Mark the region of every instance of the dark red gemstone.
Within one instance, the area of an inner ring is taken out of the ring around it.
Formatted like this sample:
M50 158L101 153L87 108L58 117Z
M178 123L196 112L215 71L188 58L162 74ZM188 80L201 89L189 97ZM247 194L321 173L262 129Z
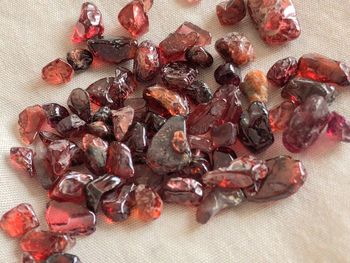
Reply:
M42 106L46 114L47 120L51 127L56 127L57 124L63 119L69 116L69 112L68 111L65 107L60 105L56 103L51 103L42 105Z
M190 22L185 21L178 29L177 29L175 33L188 35L194 32L198 34L198 38L195 44L197 46L203 46L210 45L212 40L212 36L211 33Z
M108 78L103 78L93 83L88 87L86 91L89 93L91 101L96 104L100 106L110 106L114 104L114 103L109 93L109 91L113 85L115 85L114 80L115 82L115 77L106 77Z
M188 138L190 146L190 148L194 150L199 150L208 153L212 151L213 150L212 139L210 134L209 132L201 135L189 135Z
M58 140L64 139L63 137L57 134L51 132L45 131L40 131L39 134L40 139L43 143L43 144L47 146L52 142Z
M67 172L70 167L71 167L72 163L73 155L71 150L71 146L72 144L70 141L66 140L57 140L52 142L51 142L47 148L47 159L49 162L52 168L53 173L58 176L60 176Z
M134 110L131 106L127 106L118 110L113 110L112 113L112 117L114 133L115 139L118 141L122 141L124 137L128 131L129 127L132 125L134 116Z
M232 25L236 24L242 20L246 15L246 9L244 0L228 0L218 4L216 7L216 13L219 20L222 25Z
M192 162L181 171L177 173L179 176L183 177L197 179L195 180L201 181L203 175L207 173L210 169L210 164L208 160L204 157L194 155L197 153L193 153Z
M74 114L71 115L63 119L58 123L56 128L59 133L66 137L74 136L79 134L84 130L86 123L84 120L80 119L78 115Z
M26 252L25 252L22 254L21 263L37 263L33 256L30 254Z
M75 114L77 114L80 118L86 122L90 122L91 120L91 109L90 102L89 93L84 90L80 88L78 88L72 90L68 99L67 104L72 112Z
M161 187L163 183L163 176L158 174L154 173L148 165L144 164L137 164L134 166L135 172L134 179L134 183L137 185L146 185L144 186L149 187L152 189L157 192L160 191Z
M278 87L282 87L289 82L289 80L293 78L297 73L298 67L298 60L294 57L288 57L277 61L269 70L267 74L267 76L268 80Z
M215 148L223 147L227 147L232 145L236 142L237 136L237 125L235 125L230 122L227 122L221 125L215 126L211 129L211 134L213 146Z
M165 123L166 122L166 118L151 112L149 112L146 117L145 122L148 134L154 135L154 133L158 132L160 129Z
M86 164L90 171L93 173L97 175L101 175L105 173L106 169L106 165L108 146L108 142L107 142L100 138L90 134L85 134L82 140L83 148L83 149L85 153L86 160Z
M190 86L183 90L187 97L189 97L191 101L195 104L197 104L208 103L213 97L211 90L207 84L199 80L195 80Z
M133 94L136 88L136 82L134 78L134 76L132 72L126 68L120 66L116 68L115 74L114 85L111 86L109 90L109 95L113 101L115 103L120 104L132 94Z
M19 131L21 138L23 142L24 143L28 145L33 143L36 138L37 134L40 130L45 121L46 117L46 115L42 107L38 105L36 105L25 108L19 115L18 123L19 127Z
M147 144L147 135L145 126L142 123L136 122L129 130L127 134L126 135L126 139L125 143L130 149L133 153L138 152L138 153L142 153L146 150Z
M112 127L111 127L103 122L104 121L94 121L96 122L89 123L87 126L87 132L100 138L108 140L112 138L113 138L113 132Z
M109 174L113 174L122 178L128 178L133 177L134 173L134 169L130 150L125 144L118 142L112 142L109 147L108 152L106 165L106 169Z
M181 90L186 88L186 87L190 86L197 77L199 73L198 70L189 66L185 63L179 62L175 62L166 65L162 68L161 73L162 80L165 85L166 86L171 89L177 90Z
M211 54L206 50L202 47L198 46L194 46L194 47L188 49L186 52L185 56L188 63L192 66L196 67L207 68L211 67L214 61L214 60Z
M134 110L134 117L133 121L136 122L144 122L145 119L148 112L148 109L146 101L142 98L129 98L124 101L124 107L129 106L133 108Z
M85 49L75 49L67 53L67 62L71 65L74 70L74 71L78 72L87 70L91 65L93 61L93 56L91 52L89 50Z
M288 126L290 120L294 113L296 106L293 102L289 101L285 101L280 104L274 108L269 111L269 120L271 129L273 132L280 131L284 131Z
M92 121L93 119L93 122L101 121L107 124L111 123L111 109L107 106L102 106L93 116Z
M346 142L350 142L350 123L345 117L334 111L330 115L327 129L327 133L330 137L340 141Z
M29 148L23 147L12 147L10 150L10 158L15 167L21 170L26 172L30 177L32 177L36 175L36 171L33 162L35 154L33 150Z
M239 68L237 68L234 64L230 63L226 63L222 65L221 65L215 70L214 75L216 82L220 84L221 85L227 85L231 84L236 86L240 86L239 85L241 81L241 74Z
M222 149L218 149L214 151L212 157L213 166L213 170L218 170L219 168L223 168L227 167L231 164L233 160L237 158L236 154L232 151L232 153L224 151Z
M150 188L149 188L144 185L138 185L135 190L135 205L134 209L135 215L141 219L146 220L153 220L159 218L162 212L163 208L163 202L160 196Z
M159 52L157 46L153 42L146 40L139 44L134 63L133 69L137 80L141 82L147 82L152 80L156 77L159 72L160 68L160 63Z
M65 253L56 253L52 255L44 262L47 263L82 263L78 257L74 255Z

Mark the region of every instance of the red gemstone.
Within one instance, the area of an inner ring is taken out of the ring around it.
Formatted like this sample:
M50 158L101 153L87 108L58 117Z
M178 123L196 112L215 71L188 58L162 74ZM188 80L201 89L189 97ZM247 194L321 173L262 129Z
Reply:
M274 108L269 111L269 121L271 128L272 132L280 131L284 131L287 127L296 107L294 103L289 101L285 101L280 104Z
M144 164L137 164L134 166L135 172L134 179L134 183L137 185L146 185L144 186L149 187L152 189L157 192L159 192L163 183L163 176L158 174L154 173L148 165Z
M93 56L92 54L89 50L85 49L74 49L67 53L67 62L71 65L75 72L81 72L87 70L91 65L93 61Z
M337 140L345 142L350 142L350 122L346 120L346 118L336 112L332 112L330 115L327 129L327 133L331 138L335 138Z
M68 111L65 107L60 105L56 103L50 103L42 105L42 107L44 110L45 111L48 123L51 127L55 128L60 121L65 118L69 116L69 112Z
M109 95L113 101L113 102L117 104L122 105L122 102L126 99L132 94L133 94L135 90L137 85L134 76L132 72L126 68L118 66L116 69L115 74L114 85L111 86L109 90Z
M244 0L228 0L218 4L216 7L216 12L219 20L222 25L232 25L236 24L242 20L246 15L246 9Z
M61 59L56 59L45 66L42 70L42 79L49 83L50 84L57 85L69 82L72 78L74 74L74 71L71 65L67 63Z
M114 84L115 78L113 77L106 77L108 78L103 78L91 84L86 90L89 93L91 101L96 104L100 106L110 106L114 103L109 93L109 91Z
M77 88L72 90L68 99L67 104L69 108L73 113L78 115L80 118L86 122L90 122L92 117L91 114L91 109L89 93L81 88Z
M282 87L289 82L289 80L293 78L297 73L298 67L298 62L296 58L292 57L288 57L277 61L269 70L267 74L267 78L275 85L278 87Z
M139 122L136 122L129 130L126 136L125 144L127 145L134 154L141 153L142 153L146 150L148 141L147 139L147 135L145 125Z
M157 75L160 69L160 61L158 49L156 45L150 41L146 40L139 45L134 62L134 72L138 81L143 82L150 81L154 79Z
M145 119L148 112L148 109L146 101L142 98L129 98L124 101L124 107L130 106L131 107L134 109L134 122L143 122Z
M160 196L150 188L149 188L144 185L138 185L135 190L135 201L136 205L134 209L134 211L137 217L144 220L153 220L159 218L162 212L163 208L163 202Z
M170 63L162 67L161 72L161 76L162 80L166 87L176 90L180 91L187 88L188 87L195 81L199 73L198 70L189 66L185 63L177 62L173 62L175 63Z
M10 158L13 164L19 169L24 171L31 177L35 176L36 174L35 168L33 162L33 161L35 154L33 150L28 148L22 147L12 147L10 150Z
M47 159L51 165L53 173L58 176L60 176L64 174L71 166L73 157L71 150L71 142L67 140L56 140L58 141L54 141L48 146L47 151Z
M230 85L239 86L241 82L241 72L239 68L232 63L226 63L221 65L215 70L214 75L216 82L221 85Z
M19 127L19 131L21 138L24 143L29 145L29 144L33 143L37 135L37 134L40 130L46 119L46 115L42 107L38 105L35 105L25 108L19 115L18 123Z
M22 255L22 259L21 263L37 263L33 256L30 254L26 252L25 251Z
M188 49L185 54L186 60L190 65L196 67L207 68L211 67L214 61L214 60L211 54L203 47L198 46L194 46L194 47Z
M57 125L56 130L61 134L66 137L68 137L78 135L84 130L86 123L84 120L80 119L78 115L74 114L71 115L61 120Z
M230 148L220 148L216 150L212 154L213 170L218 170L219 168L223 168L227 167L231 164L233 160L237 158L237 156L234 151L230 150ZM229 149L229 151L226 150Z
M230 122L227 122L223 124L218 126L214 126L211 131L211 135L214 149L215 148L232 146L236 141L237 137L237 125L235 125Z
M64 139L63 137L54 133L53 133L46 131L42 131L38 133L40 134L39 135L40 139L45 146L47 146L52 142L58 140Z
M86 164L89 170L96 175L103 175L107 169L105 168L106 164L108 147L108 142L107 142L100 138L90 134L85 134L82 140L83 148L86 158Z
M198 34L198 38L195 44L197 46L203 46L210 45L212 40L212 37L211 33L190 22L184 22L176 31L175 33L187 35L192 34L190 33L194 32Z
M113 135L112 127L111 127L104 122L102 121L96 121L87 125L87 132L103 139L110 139L114 136Z
M112 142L109 147L108 151L108 155L106 164L106 168L108 173L113 174L122 178L128 178L133 177L134 173L134 169L130 150L125 144L117 142Z
M122 141L133 121L134 115L134 110L131 106L127 106L118 110L113 110L112 113L112 118L114 130L115 139L118 141Z
M196 105L210 102L213 97L213 96L212 92L210 88L206 83L199 80L195 80L191 85L184 90L183 91L186 95L191 101L192 103Z

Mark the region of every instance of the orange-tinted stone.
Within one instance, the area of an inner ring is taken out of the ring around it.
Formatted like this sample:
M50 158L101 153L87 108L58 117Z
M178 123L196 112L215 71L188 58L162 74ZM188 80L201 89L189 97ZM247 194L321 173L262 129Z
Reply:
M216 7L216 13L220 23L223 25L232 25L236 24L242 20L246 15L246 9L244 0L228 0L218 4Z
M127 106L118 110L113 110L112 113L112 118L114 130L114 135L116 140L118 141L122 141L133 121L134 117L134 110L131 106Z
M253 70L249 72L248 72L244 79L244 82L240 84L240 89L242 92L247 98L249 103L251 103L255 101L260 101L264 103L267 103L268 97L268 81L266 76L262 71L258 70Z
M280 104L274 108L269 111L269 120L272 132L282 131L288 127L289 122L291 118L294 113L296 106L293 102L287 101L285 101Z
M159 218L162 212L163 208L163 202L160 196L150 188L149 188L144 185L138 185L135 190L135 202L136 204L134 208L134 211L137 217L144 220L153 220Z
M210 45L212 40L212 36L211 33L190 22L184 22L176 31L175 33L187 35L192 33L193 32L197 33L198 34L198 38L195 44L197 46L201 46Z
M67 63L61 59L56 59L45 66L42 70L42 79L50 84L56 85L63 84L69 82L72 78L74 74L74 71L71 65Z
M35 105L25 108L19 115L18 123L19 127L19 131L21 138L23 142L24 143L28 145L34 142L35 139L46 119L46 115L42 107L38 105Z
M29 148L21 147L12 147L10 150L10 158L15 167L21 170L26 172L30 177L32 177L36 175L35 167L33 162L35 154L33 150Z
M109 147L108 152L106 165L106 169L108 173L113 174L122 178L128 178L133 177L134 173L134 170L132 158L130 150L125 144L117 142L112 142Z

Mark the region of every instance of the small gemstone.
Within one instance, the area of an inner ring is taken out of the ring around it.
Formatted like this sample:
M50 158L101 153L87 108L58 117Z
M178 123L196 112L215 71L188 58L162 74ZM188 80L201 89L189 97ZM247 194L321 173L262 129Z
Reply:
M113 138L113 131L111 127L103 122L104 121L96 121L87 125L87 132L91 134L106 140Z
M89 50L91 51L93 55L99 58L104 61L112 63L118 64L122 62L134 59L137 49L137 41L133 39L125 37L120 37L113 39L91 39L87 42Z
M226 63L221 65L215 70L214 75L216 82L220 84L221 85L229 85L231 84L238 87L241 81L241 74L240 69L233 64L231 63Z
M88 168L93 174L97 175L101 175L105 173L106 169L106 165L108 146L108 142L107 142L100 138L90 134L85 134L82 140L83 148L84 153L85 151L86 163L86 164Z
M98 111L94 114L92 119L94 123L95 122L100 121L106 123L110 123L111 121L111 109L107 106L101 106Z
M52 142L58 140L60 140L65 139L59 135L56 134L51 132L45 131L40 131L39 134L40 139L43 143L46 147L47 146Z
M74 33L72 37L72 42L79 43L95 37L101 37L104 31L104 27L102 19L102 14L95 4L88 2L82 4L80 16L74 28Z
M142 153L146 150L147 146L147 135L145 125L139 122L136 122L129 130L127 134L126 133L126 138L127 138L125 143L130 149L133 153L137 152L138 153Z
M148 133L152 133L152 135L160 130L161 127L165 124L167 119L161 116L151 112L149 112L146 117L145 122L147 130Z
M277 61L269 70L267 74L267 76L268 80L278 87L282 87L288 83L297 73L298 67L298 60L294 57L288 57Z
M47 160L46 159L46 148L43 153L45 156L42 156L34 158L34 162L36 170L38 182L39 182L43 189L47 190L51 189L54 183L57 179L57 176L53 174L51 166Z
M32 255L26 252L25 252L22 254L21 263L36 263L36 261Z
M212 91L211 90L207 84L199 80L194 80L191 85L185 89L183 91L187 97L191 100L192 103L197 104L208 103L213 97Z
M234 63L239 66L243 66L255 60L255 55L253 47L249 39L245 35L235 32L233 32L228 34L224 37L216 41L215 46L216 50L222 57L225 61Z
M163 202L160 196L150 188L149 188L144 185L138 185L135 190L135 201L136 205L135 206L134 211L137 217L144 220L153 220L159 218L162 212L163 208Z
M47 104L41 105L46 114L48 125L49 123L51 127L55 128L59 121L69 116L69 112L68 111L65 107L60 105L56 103L51 103Z
M74 71L71 65L67 63L61 59L56 59L45 66L42 70L42 79L50 84L57 85L69 82L72 78L74 74Z
M245 5L244 0L230 0L219 3L216 7L216 13L221 25L234 25L240 22L246 15L246 9Z
M127 106L118 110L113 110L112 113L112 118L114 129L114 135L116 140L118 141L122 141L132 123L133 123L134 114L134 110L131 106Z
M269 147L274 143L274 136L271 130L269 122L269 118L267 109L264 103L256 101L250 105L249 109L242 114L239 125L239 130L238 137L244 146L248 148L251 152L255 153L259 153L265 150Z
M161 64L160 65L160 60L158 48L153 42L147 40L140 43L138 47L136 54L133 67L135 76L138 81L143 82L147 82L152 80L156 77L159 72Z
M29 231L39 226L39 221L34 211L32 206L30 204L22 203L15 207L10 210L3 215L0 221L0 225L1 229L5 232L11 237L17 238L22 236Z
M163 184L163 179L164 179L162 175L159 175L153 172L150 167L145 164L137 164L134 166L135 170L134 183L137 185L145 185L145 186L150 188L157 192L159 192L160 191Z
M86 90L89 93L91 101L92 102L100 106L112 106L114 103L109 93L109 91L113 85L115 85L114 80L115 82L115 77L106 77L108 78L103 78L91 84Z
M272 132L283 131L287 128L290 120L294 113L296 106L293 102L287 101L285 101L280 104L274 108L269 111L269 119L270 125Z
M124 107L130 106L131 107L134 109L134 117L133 121L136 122L143 122L145 119L148 112L148 109L146 101L142 98L129 98L124 101Z
M200 46L195 46L193 47L188 49L185 54L186 60L191 66L199 67L203 68L207 68L211 67L214 61L214 60L211 54L204 48Z
M78 257L74 255L65 253L56 253L52 255L44 262L47 263L82 263Z
M329 112L327 103L322 96L314 95L307 99L304 103L297 108L296 109L289 123L288 127L284 130L283 137L283 143L287 150L293 153L297 153L302 151L306 149L312 145L316 141L328 122Z
M146 13L149 12L153 5L153 0L138 0L139 2L143 4L143 8Z
M265 75L262 71L256 70L255 70L248 72L244 79L244 82L240 85L240 89L242 92L247 98L249 103L251 103L255 101L259 101L265 103L267 103L268 99L268 81Z
M72 163L73 155L71 150L72 144L70 141L66 140L57 140L52 142L51 142L47 148L47 159L52 168L53 173L58 176L60 176L67 172L70 167L71 167Z
M40 130L46 119L46 116L44 111L42 107L38 105L36 105L25 108L19 115L18 123L19 127L19 131L21 138L23 142L24 143L28 145L33 143L36 138L37 135Z
M58 123L56 128L59 133L66 137L74 136L81 133L85 127L86 123L84 120L80 119L78 115L74 114L71 115L63 119Z
M198 46L203 46L210 45L212 40L212 36L211 33L190 22L184 22L176 31L175 33L188 35L194 32L198 34L198 38L196 41L195 45Z
M121 102L128 98L131 94L133 94L135 90L137 85L132 72L126 68L117 66L115 73L114 85L111 86L109 90L109 95L115 104L116 103L121 104Z
M10 158L14 166L19 169L26 172L30 177L32 177L36 175L36 171L33 162L35 154L33 150L29 148L23 147L12 147L10 150Z
M75 114L77 114L80 118L86 122L90 122L91 120L91 109L90 102L89 93L84 90L80 88L77 88L72 90L68 99L67 104L71 111Z
M71 65L74 70L74 71L79 72L87 70L91 65L93 61L93 56L91 52L89 50L85 49L75 49L67 53L67 62Z
M350 123L346 118L334 111L330 115L327 130L327 135L337 140L345 142L350 142Z
M124 144L119 142L112 142L108 148L108 152L106 164L106 169L109 174L113 174L122 178L128 179L127 178L133 177L134 173L134 169L132 159L131 152L129 148Z
M186 63L175 62L166 65L162 68L161 73L162 80L166 87L176 90L180 90L184 89L192 84L193 82L197 77L199 73L198 70L191 67L186 64Z
M237 125L234 124L230 122L225 123L217 126L213 126L212 130L211 131L211 137L214 149L215 148L232 146L236 141L237 137Z
M227 167L231 164L233 160L237 158L237 155L232 150L230 151L226 151L225 149L219 148L213 152L212 160L213 162L213 170L218 170L219 168L223 168Z

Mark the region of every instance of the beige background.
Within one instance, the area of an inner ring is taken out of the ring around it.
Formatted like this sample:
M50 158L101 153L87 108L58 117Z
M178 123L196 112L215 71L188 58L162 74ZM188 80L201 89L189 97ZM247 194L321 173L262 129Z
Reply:
M204 226L198 225L194 218L194 209L167 205L161 218L150 224L132 220L122 224L107 224L100 218L96 234L86 238L79 238L77 244L70 252L79 255L83 263L146 262L345 262L350 262L350 145L333 142L323 136L311 149L295 157L303 160L310 176L301 191L289 199L267 204L247 204L237 209L224 212ZM52 102L65 103L70 90L77 87L85 88L99 78L113 75L113 66L98 68L76 76L70 84L60 87L52 87L45 84L40 77L41 67L55 58L62 56L73 47L70 41L71 31L80 11L81 0L0 0L0 55L0 125L0 214L22 202L31 202L41 219L42 227L46 227L43 217L45 204L48 199L45 192L34 180L21 176L8 165L9 147L21 144L17 137L16 123L18 114L24 107L38 103ZM225 28L219 25L215 13L215 5L220 1L202 0L201 4L191 6L183 4L184 0L155 0L155 4L150 13L150 31L144 38L159 42L186 20L193 22L212 32L214 41L226 33L234 30L243 32L253 41L258 59L243 71L254 68L266 71L276 60L289 55L299 56L307 52L318 52L334 58L350 61L350 2L346 0L295 0L303 32L298 40L284 47L272 48L263 44L247 16L239 26ZM96 0L95 2L103 13L107 35L114 36L125 33L116 21L117 13L127 0ZM20 252L18 242L0 234L0 263L19 262ZM350 118L350 91L343 87L336 102L332 107ZM215 57L215 66L210 70L201 72L201 78L205 80L215 89L217 85L212 80L213 69L222 62L211 45L210 50ZM287 153L281 145L281 138L277 135L275 144L260 157L268 158ZM270 107L280 101L278 91L272 91Z

